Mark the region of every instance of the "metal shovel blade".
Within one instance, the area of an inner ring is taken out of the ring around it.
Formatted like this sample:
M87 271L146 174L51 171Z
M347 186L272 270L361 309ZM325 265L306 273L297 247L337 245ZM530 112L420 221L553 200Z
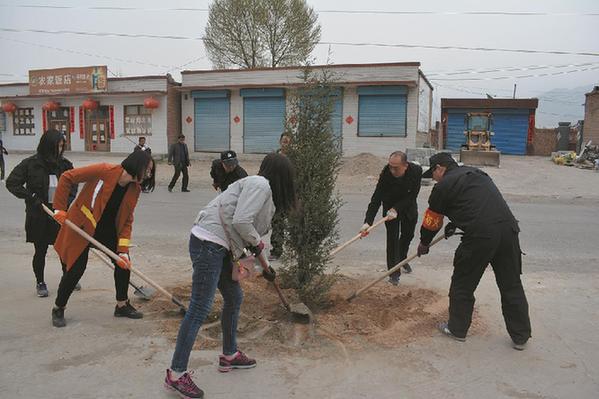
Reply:
M153 296L156 291L153 287L148 287L140 286L135 288L134 293L135 296L140 298L141 299L146 300L150 300Z
M293 303L289 305L288 310L292 315L295 321L305 324L310 324L313 318L312 313L308 307L303 303Z

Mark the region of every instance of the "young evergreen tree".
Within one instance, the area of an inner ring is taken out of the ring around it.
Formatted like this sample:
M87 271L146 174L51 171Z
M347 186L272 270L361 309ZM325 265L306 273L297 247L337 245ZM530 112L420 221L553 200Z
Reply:
M338 212L342 202L335 186L341 160L341 147L338 139L334 136L332 126L332 116L335 97L332 85L332 75L325 69L316 70L306 67L303 73L303 85L297 89L291 101L291 112L286 124L286 130L292 137L292 141L286 152L295 168L298 200L298 209L288 215L285 236L284 264L281 275L286 286L295 288L301 300L309 306L318 307L327 303L329 290L333 282L334 274L325 274L330 252L337 240Z

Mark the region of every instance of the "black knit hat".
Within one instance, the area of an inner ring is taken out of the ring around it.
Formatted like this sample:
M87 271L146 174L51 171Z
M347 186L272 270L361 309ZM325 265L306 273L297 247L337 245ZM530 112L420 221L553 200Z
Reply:
M431 156L429 159L429 169L423 173L422 178L431 178L436 165L445 166L453 165L457 165L456 161L453 158L450 153L445 152L441 152Z

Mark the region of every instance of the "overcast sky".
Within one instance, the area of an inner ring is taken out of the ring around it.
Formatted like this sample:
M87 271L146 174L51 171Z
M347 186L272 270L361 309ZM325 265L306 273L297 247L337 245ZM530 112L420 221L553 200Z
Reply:
M511 97L514 83L517 83L517 97L542 96L538 119L551 115L562 120L582 119L584 98L579 92L590 91L599 81L599 0L504 0L500 1L438 0L403 1L379 0L317 0L308 2L319 14L323 42L370 43L473 47L594 53L595 55L569 55L389 47L331 45L332 63L363 63L419 61L423 72L435 84L437 105L440 97L484 97L484 93L502 97ZM85 36L81 35L0 31L0 82L26 81L28 69L107 64L111 73L123 76L171 73L176 79L180 79L179 71L185 69L211 69L201 40ZM0 29L28 29L185 36L199 39L203 34L208 13L203 11L173 11L166 8L207 8L210 2L205 0L160 1L156 0L134 0L122 1L80 0L76 1L0 0ZM464 15L470 11L539 12L547 15ZM319 45L314 52L316 63L325 63L330 45ZM10 5L33 5L37 4L78 7L73 9L19 8ZM328 12L334 10L373 10L390 12L382 15L363 13L349 14ZM96 6L134 7L140 9L120 11L87 9ZM426 11L434 14L393 14L392 11ZM483 73L490 68L498 69L513 68L518 70ZM548 94L553 89L575 89L575 94L558 91ZM451 74L465 69L477 71L467 74ZM535 65L541 69L521 70ZM518 76L548 74L540 77Z

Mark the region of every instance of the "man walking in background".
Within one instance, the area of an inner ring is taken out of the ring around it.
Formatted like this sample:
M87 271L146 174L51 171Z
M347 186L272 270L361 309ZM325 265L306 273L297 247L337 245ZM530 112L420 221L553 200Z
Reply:
M151 150L149 146L146 145L146 138L142 136L141 135L138 139L138 144L135 146L133 151L146 151L150 154L151 154Z
M168 191L171 193L181 173L183 174L182 185L182 192L189 192L188 187L189 178L187 169L190 165L190 162L188 148L185 142L185 136L182 134L178 136L178 142L171 145L169 149L168 158L168 164L174 166L174 174L168 186Z
M3 143L1 139L0 140L0 181L3 181L5 176L5 166L4 155L8 155L8 154L7 150L3 147Z

